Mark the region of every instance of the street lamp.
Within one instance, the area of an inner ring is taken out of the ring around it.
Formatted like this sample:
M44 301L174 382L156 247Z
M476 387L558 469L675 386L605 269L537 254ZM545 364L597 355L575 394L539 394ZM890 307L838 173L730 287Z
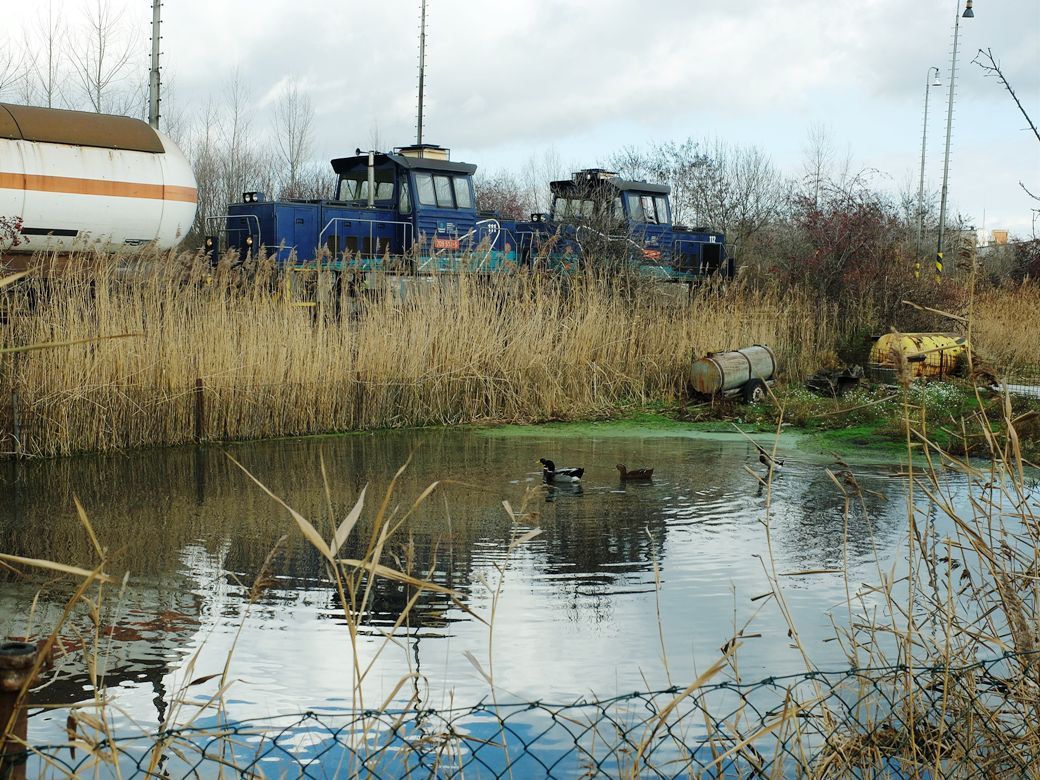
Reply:
M923 232L924 204L924 183L926 148L926 140L928 125L928 109L930 88L941 86L938 67L933 66L928 69L926 76L921 158L918 203L917 236L915 258L915 277L919 278L920 272L921 249ZM934 70L934 80L931 74Z
M942 190L935 265L936 271L936 282L940 281L943 270L943 243L947 202L949 157L951 136L957 50L960 18L973 18L973 0L966 0L964 13L955 15L955 25L951 63L950 82L948 101L948 109Z

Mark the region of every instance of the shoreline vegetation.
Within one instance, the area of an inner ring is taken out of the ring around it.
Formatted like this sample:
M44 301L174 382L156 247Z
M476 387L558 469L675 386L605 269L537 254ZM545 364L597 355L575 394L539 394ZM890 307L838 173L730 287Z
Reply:
M90 257L81 270L50 277L36 272L3 290L4 349L36 343L56 347L5 356L0 381L2 452L30 456L57 456L215 441L251 440L367 430L437 426L529 424L662 417L698 426L735 422L771 431L781 419L833 448L902 442L901 399L866 389L841 399L819 398L799 388L806 377L822 367L864 360L870 336L890 329L868 302L838 307L809 292L737 282L688 288L623 276L578 275L564 278L533 274L494 278L463 274L437 278L372 276L337 284L330 271L285 272L264 260L235 266L228 257L215 268L198 255L166 252L125 266L116 257ZM1000 373L1040 364L1040 285L1028 283L978 292L971 312L977 352ZM696 356L758 343L770 344L778 356L780 379L769 402L753 407L691 398L686 390L689 367ZM912 390L914 402L942 444L950 442L949 424L977 410L970 382L957 388ZM959 320L905 306L908 321L946 331Z
M516 702L496 678L496 666L512 639L496 631L496 609L503 592L512 586L510 560L542 533L531 490L516 504L502 503L511 524L502 560L475 579L485 597L480 605L463 601L463 583L438 583L436 559L420 554L405 522L445 484L436 481L414 497L399 481L409 464L402 466L385 490L361 488L355 504L300 512L232 458L246 485L284 510L286 525L316 552L351 654L352 698L340 701L339 720L298 719L328 758L328 776L384 775L426 776L431 765L470 768L573 766L607 767L612 776L635 778L661 774L791 777L824 780L848 777L1035 777L1035 758L1040 752L1037 681L1040 642L1036 574L1040 561L1040 521L1035 483L1025 472L1009 398L992 407L976 395L989 452L984 466L953 457L929 438L907 390L901 401L906 449L925 458L925 467L907 466L907 523L901 563L889 567L878 557L876 577L849 566L849 527L857 522L874 538L873 515L854 472L826 469L844 501L845 542L840 565L826 572L844 579L846 602L838 606L833 637L849 667L819 666L787 603L797 578L824 572L784 572L773 554L772 471L762 478L760 520L770 553L761 560L768 589L709 665L692 673L664 656L660 660L674 685L667 690L604 700L582 697L591 709L574 713L565 705ZM41 569L51 582L79 582L57 627L40 627L35 674L74 620L86 626L82 655L89 669L101 671L98 682L68 714L68 761L59 743L29 748L30 768L51 777L189 775L213 766L286 771L319 765L286 747L297 733L270 720L236 721L228 714L237 682L233 672L234 642L225 659L202 661L199 649L185 660L159 727L117 723L119 699L106 693L103 674L112 643L100 626L124 609L103 525L96 529L81 506L76 507L87 549L78 566L0 555L16 577ZM358 650L371 629L374 600L389 588L400 594L396 621L378 626L385 640L374 654L411 653L410 617L430 595L451 603L458 615L487 624L487 650L463 652L489 691L478 707L430 711L411 687L418 670L403 677L381 705L364 687L376 660ZM755 681L741 667L742 647L758 634L755 617L764 609L779 611L790 642L804 660L805 672ZM279 604L277 592L283 537L242 588L241 626L256 609ZM513 712L545 711L537 729L521 731ZM325 460L320 478L330 496ZM28 683L17 694L20 703L30 695ZM668 631L668 617L659 615L660 631ZM948 469L963 477L955 482L943 476Z
M203 378L206 435L308 430L343 421L382 427L605 416L626 409L634 424L654 424L646 410L672 410L680 425L748 425L779 432L789 424L849 438L901 435L907 466L906 534L898 567L878 561L876 576L849 568L849 528L856 523L873 540L872 514L854 472L831 465L826 472L843 499L844 550L836 569L784 572L773 551L772 469L762 478L760 518L769 553L761 558L767 590L753 598L752 613L695 678L660 658L674 684L660 699L606 710L565 749L577 766L611 767L619 778L666 773L814 778L897 776L911 778L1032 776L1040 745L1038 722L1040 510L1023 443L1035 440L1036 410L1007 395L991 397L970 384L903 385L888 399L871 390L837 400L808 396L798 385L816 367L852 354L875 323L868 309L840 312L807 296L732 284L724 289L662 290L628 279L454 278L399 295L387 280L349 300L312 309L288 305L285 280L260 268L206 270L173 257L163 272L135 278L104 268L44 284L34 279L6 291L5 345L90 342L10 356L5 381L33 403L48 443L38 454L175 443L192 437L193 387ZM513 638L496 634L496 609L509 582L511 557L542 534L531 491L504 507L510 527L503 558L480 575L482 604L466 605L453 584L436 583L437 559L420 556L405 523L444 483L435 482L416 495L402 495L404 464L384 491L359 487L356 503L333 507L325 459L320 461L326 509L293 508L238 461L243 483L284 510L287 529L313 547L350 649L351 700L342 706L351 728L332 731L330 776L405 775L401 768L512 766L517 755L545 764L537 751L556 751L516 732L498 705L509 697L496 676L496 664ZM38 645L30 678L17 693L16 709L29 700L31 682L71 625L83 625L82 659L96 684L69 712L66 728L72 762L27 744L32 765L54 776L121 775L131 759L139 774L199 769L206 761L253 768L280 747L272 734L247 743L226 716L234 695L233 646L219 669L204 665L198 650L184 661L158 729L145 728L135 742L118 726L103 675L113 640L100 628L122 611L126 590L113 575L113 541L76 502L86 555L67 563L0 554L6 576L29 579L34 571L71 593L58 624L25 632ZM400 699L373 700L364 685L381 653L410 652L410 614L431 593L487 628L487 648L466 656L488 689L480 714L492 732L475 734L471 719L433 727L408 674L394 688ZM681 392L692 354L770 341L788 375L767 403L751 407L694 403ZM1001 371L1036 363L1035 285L971 295L965 317L983 358ZM741 647L756 634L755 615L768 608L783 616L787 640L804 660L805 674L762 681L772 698L762 708L742 695L735 709L720 703L719 692L742 690ZM828 675L803 639L786 599L799 578L826 573L842 578L845 591L833 635L849 671ZM276 601L282 538L254 572L243 572L243 620ZM394 623L377 625L382 641L374 659L359 652L380 588L402 594ZM839 403L848 419L828 414ZM672 616L658 616L661 634Z

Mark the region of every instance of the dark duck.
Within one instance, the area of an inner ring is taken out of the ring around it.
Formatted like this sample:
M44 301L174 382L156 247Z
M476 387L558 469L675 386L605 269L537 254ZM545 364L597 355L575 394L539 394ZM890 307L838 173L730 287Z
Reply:
M625 465L620 463L615 466L619 472L621 481L628 481L651 480L653 473L653 468L644 468L628 470Z
M769 471L776 472L780 472L784 464L784 459L775 458L763 448L756 444L756 447L759 452L759 462Z
M557 468L553 461L542 458L538 461L543 467L543 477L545 481L549 483L560 482L579 482L584 472L584 468L580 468L565 467Z

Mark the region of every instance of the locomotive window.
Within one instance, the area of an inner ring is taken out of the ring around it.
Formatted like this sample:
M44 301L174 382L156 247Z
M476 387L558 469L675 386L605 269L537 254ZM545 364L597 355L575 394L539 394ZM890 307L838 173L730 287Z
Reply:
M360 198L360 181L347 178L341 178L339 185L339 190L337 200L343 201L354 200Z
M410 188L406 177L402 177L399 184L399 197L398 210L401 215L411 214Z
M651 224L657 224L659 220L657 218L654 208L654 201L653 197L646 195L640 197L642 209L644 213L644 221Z
M671 217L666 197L632 193L627 193L626 197L630 218L633 222L653 224L670 224Z
M642 200L638 194L631 193L627 193L626 197L630 219L634 222L639 222L641 223L646 221Z
M432 175L427 173L419 173L415 175L417 188L418 200L419 204L429 206L436 206L437 204Z
M671 224L671 219L666 196L656 196L654 199L657 212L657 220L659 224Z
M470 183L468 178L459 176L453 178L455 198L458 208L472 208L473 202L470 187Z
M344 201L367 201L369 192L367 165L344 174L340 180L337 200ZM389 201L393 199L394 191L394 171L391 165L376 166L374 171L375 187L374 201Z
M453 200L451 178L443 175L434 175L434 182L437 204L441 208L453 208L455 204Z
M591 217L595 210L595 201L588 199L572 199L557 197L554 203L554 215L556 219L565 218L583 218Z

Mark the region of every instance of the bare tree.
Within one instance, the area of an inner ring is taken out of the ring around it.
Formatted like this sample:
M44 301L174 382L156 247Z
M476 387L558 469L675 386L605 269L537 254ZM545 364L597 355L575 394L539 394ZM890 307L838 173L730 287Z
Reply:
M803 152L804 156L802 181L807 193L811 194L815 205L819 206L822 187L831 176L835 160L835 152L826 128L822 123L814 122L809 128Z
M520 220L527 219L533 208L529 199L529 192L517 177L507 172L500 172L493 175L479 173L475 180L477 206L480 211L494 212L500 217Z
M613 157L610 164L625 176L670 185L675 221L725 232L730 242L742 243L755 235L779 215L786 200L786 184L766 153L755 147L737 147L721 141L698 141L691 138L681 143L671 142L657 144L644 151L628 148Z
M534 154L530 157L523 170L523 180L527 193L526 200L536 211L547 212L551 203L551 195L547 182L567 177L567 171L557 149L549 146L541 155Z
M62 86L66 59L65 50L67 31L61 15L55 13L53 0L48 0L46 7L39 9L36 27L25 37L30 41L26 79L26 102L38 102L47 107L53 107L57 104L63 102Z
M379 151L383 150L379 123L377 118L373 118L370 125L369 136L369 149Z
M308 95L301 92L297 81L293 79L288 82L286 89L276 104L274 114L276 151L282 180L281 197L290 198L302 197L303 183L303 170L310 154L313 143L312 127L314 115L313 105Z
M137 36L120 22L120 15L114 12L107 0L95 0L94 4L87 10L82 31L83 43L74 47L71 57L75 75L87 103L93 111L100 113L117 109L125 110L137 100L136 96L128 97L126 91L117 100L117 87L127 80L132 69L132 62Z
M8 91L15 91L25 76L25 71L23 63L23 53L18 51L11 45L0 48L0 98Z

